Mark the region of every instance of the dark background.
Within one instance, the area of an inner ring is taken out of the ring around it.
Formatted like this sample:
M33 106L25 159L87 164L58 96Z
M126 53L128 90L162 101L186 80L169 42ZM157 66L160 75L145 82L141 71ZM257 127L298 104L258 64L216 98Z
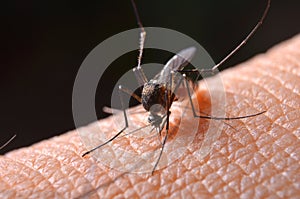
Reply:
M11 1L1 1L0 12L1 27L0 88L0 145L9 139L13 134L17 134L16 139L9 144L6 148L1 150L1 154L13 149L32 144L36 142L65 132L74 129L72 114L72 90L77 71L85 58L92 49L107 38L122 31L137 27L132 7L129 0L111 1L94 0L90 1ZM210 54L216 62L220 60L242 40L256 23L264 10L267 1L257 0L240 1L235 0L225 1L210 0L178 1L138 0L137 5L144 26L152 26L170 28L188 35L198 41ZM249 42L231 59L221 69L225 68L246 60L256 54L264 52L272 46L300 32L299 15L300 2L295 0L286 1L274 0L271 5L270 11L263 25ZM135 65L137 52L134 52L117 60L115 64L111 66L99 85L96 98L98 118L106 117L100 110L105 105L109 105L112 85L115 80L111 80L112 74L117 77ZM156 51L146 51L144 62L159 62L164 63L168 58L167 54Z

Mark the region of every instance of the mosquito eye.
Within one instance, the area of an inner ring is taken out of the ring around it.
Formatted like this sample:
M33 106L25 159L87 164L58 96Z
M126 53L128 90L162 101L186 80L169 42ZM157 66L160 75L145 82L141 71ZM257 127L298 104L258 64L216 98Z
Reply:
M163 116L162 118L161 116L154 114L150 113L150 115L148 117L148 122L152 124L150 125L156 126L157 127L161 124Z
M149 115L148 120L149 123L152 123L155 119L156 118L152 115Z

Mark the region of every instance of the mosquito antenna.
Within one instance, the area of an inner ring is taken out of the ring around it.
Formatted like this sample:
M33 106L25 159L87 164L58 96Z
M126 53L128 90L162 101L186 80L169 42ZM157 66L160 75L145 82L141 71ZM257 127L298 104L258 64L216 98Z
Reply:
M135 3L134 0L131 0L131 1L134 11L137 22L140 28L143 29L143 26L141 22L137 8Z
M140 68L142 56L143 54L144 45L146 36L146 33L143 26L139 16L139 14L135 3L134 0L131 0L131 1L134 11L137 22L137 23L139 26L141 30L140 36L139 47L138 65L137 67Z
M216 70L217 68L225 62L233 55L243 46L247 43L247 42L253 35L262 24L269 10L270 6L271 0L268 0L267 5L262 16L258 22L255 26L250 32L244 40L233 50L224 58L217 64L212 68L212 71Z
M131 4L132 4L136 19L141 31L140 33L139 44L139 48L138 63L137 67L134 68L133 71L140 86L144 85L148 81L141 67L141 61L143 54L144 45L146 36L146 32L141 22L137 8L135 3L134 0L131 0Z

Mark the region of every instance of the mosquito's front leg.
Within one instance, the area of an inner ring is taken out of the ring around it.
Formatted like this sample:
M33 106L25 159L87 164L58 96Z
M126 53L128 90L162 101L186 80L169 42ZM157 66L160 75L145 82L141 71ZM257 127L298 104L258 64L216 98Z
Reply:
M170 110L169 112L170 106L170 97L172 93L170 89L166 89L165 91L165 95L166 107L165 107L167 112L166 125L166 134L162 143L162 145L159 156L154 166L152 172L152 176L156 168L157 167L163 153L164 148L168 137L169 126L169 122ZM171 76L172 78L172 75ZM170 86L171 88L171 85Z
M157 167L162 155L164 148L165 145L168 137L168 131L166 126L166 134L162 143L162 145L159 156L154 166L152 172L152 176L156 168ZM167 127L168 125L168 120L167 122Z
M133 68L133 71L137 80L139 86L143 86L144 84L148 82L147 77L146 79L145 73L144 73L142 68L140 67L137 67Z
M124 92L128 93L127 92L123 90L122 86L120 84L118 91L121 103L122 109L124 116L125 123L125 127L122 129L115 135L111 138L105 142L90 150L84 153L82 156L83 157L92 152L96 150L109 143L115 139L127 128L128 128L128 120L125 107L124 104L123 96Z
M182 82L183 77L178 81L177 85L174 86L174 90L173 87L173 85L174 71L171 71L170 79L169 80L166 86L165 95L164 94L164 99L166 103L165 107L166 111L166 134L162 143L160 144L162 145L160 153L158 158L153 168L152 173L153 174L156 168L157 167L163 153L164 148L167 141L169 130L169 118L171 113L170 110L171 105L174 98L173 96L174 94L177 90L179 86ZM164 124L163 125L164 127Z

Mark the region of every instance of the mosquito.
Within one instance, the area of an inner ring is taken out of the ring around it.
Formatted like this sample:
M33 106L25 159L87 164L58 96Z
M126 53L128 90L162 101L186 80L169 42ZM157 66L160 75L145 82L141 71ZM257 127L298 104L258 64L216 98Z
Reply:
M16 136L17 135L13 135L8 141L1 146L0 147L0 151L2 149L10 143Z
M175 94L180 84L183 84L187 91L193 115L196 118L201 118L215 120L235 120L258 116L266 112L264 111L249 115L234 117L218 117L206 115L198 115L195 110L195 107L192 100L191 94L186 77L186 73L194 72L200 75L206 72L210 72L214 74L218 68L238 51L253 35L262 24L268 12L270 6L271 0L267 0L267 4L261 17L257 23L240 44L236 46L233 50L218 63L210 69L201 70L191 69L189 70L185 68L191 60L195 53L196 49L195 47L189 47L179 52L168 61L160 72L152 79L148 81L144 72L141 66L141 61L143 53L145 40L146 36L146 32L143 26L134 0L131 1L137 22L140 29L139 52L137 64L133 71L139 84L144 86L140 97L131 91L123 86L119 86L119 94L125 122L125 126L116 134L105 142L84 153L82 157L108 144L118 137L129 127L127 115L124 106L122 95L125 93L129 94L142 104L143 107L149 114L148 118L149 126L156 128L160 136L163 128L165 128L165 134L161 143L160 153L152 170L152 174L154 173L162 156L165 145L168 139L169 125L170 109L173 102L177 100L177 98Z

